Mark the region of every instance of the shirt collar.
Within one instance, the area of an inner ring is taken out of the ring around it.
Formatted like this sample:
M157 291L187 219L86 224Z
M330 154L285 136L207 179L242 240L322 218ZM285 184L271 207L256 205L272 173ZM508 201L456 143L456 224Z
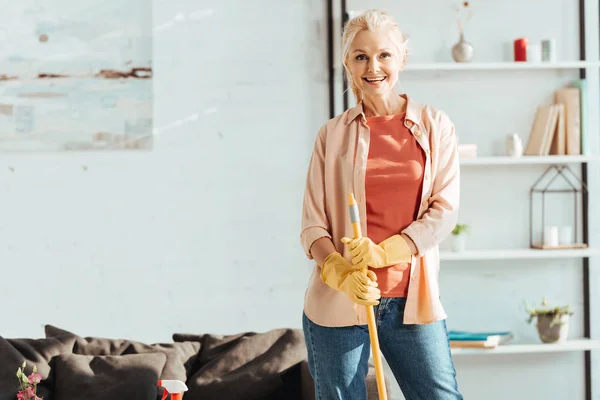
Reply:
M407 102L406 116L405 119L409 120L418 125L421 121L422 105L418 103L411 98L409 96L405 95ZM349 109L346 118L345 123L349 124L357 118L357 117L362 115L364 119L364 113L362 101L354 107Z

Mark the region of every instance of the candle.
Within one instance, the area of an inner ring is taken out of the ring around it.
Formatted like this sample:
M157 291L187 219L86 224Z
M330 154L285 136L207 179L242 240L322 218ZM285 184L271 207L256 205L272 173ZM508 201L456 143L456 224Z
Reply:
M562 245L568 245L572 244L573 240L572 233L572 227L570 226L563 226L560 228L559 239L559 243Z
M526 38L519 38L514 41L514 61L519 62L527 61L527 51L528 39Z
M554 226L549 227L545 228L544 233L543 241L545 246L553 247L557 247L559 243L559 234L558 227Z
M555 40L553 39L546 39L541 41L542 49L542 59L543 61L554 62L556 61L556 47Z
M541 45L536 43L532 43L528 45L526 54L526 58L528 62L540 62L542 59L542 52Z

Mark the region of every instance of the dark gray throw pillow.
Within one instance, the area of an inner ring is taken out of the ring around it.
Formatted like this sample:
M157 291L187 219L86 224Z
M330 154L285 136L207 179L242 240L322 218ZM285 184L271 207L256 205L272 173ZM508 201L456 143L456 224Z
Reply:
M297 384L289 384L294 381L291 377L292 373L299 373L289 369L308 357L302 331L297 329L277 329L262 333L250 332L232 335L195 334L175 333L172 340L198 341L202 343L196 367L187 383L189 390L184 397L188 400L202 400L207 399L234 400L238 399L253 400L293 399L297 391ZM285 375L287 379L282 378L283 371L291 371Z
M55 363L56 375L55 400L156 400L158 390L157 383L166 362L166 355L162 353L150 353L116 356L94 356L70 354L66 354L56 357Z
M34 364L44 380L38 386L37 394L45 400L53 400L52 393L54 375L52 370L53 358L59 354L72 353L75 341L75 338L63 337L40 339L21 338L13 339L5 339L0 336L0 400L15 400L17 391L19 390L19 384L15 374L18 368L22 365L23 361L27 361L27 365L25 371L26 375L31 374Z
M195 341L191 341L179 343L149 344L123 339L117 339L94 337L83 337L62 329L49 325L45 325L45 331L46 337L73 337L75 341L73 353L83 355L120 355L133 354L162 353L167 356L167 361L164 369L161 374L160 379L172 379L179 380L186 382L194 366L201 344Z

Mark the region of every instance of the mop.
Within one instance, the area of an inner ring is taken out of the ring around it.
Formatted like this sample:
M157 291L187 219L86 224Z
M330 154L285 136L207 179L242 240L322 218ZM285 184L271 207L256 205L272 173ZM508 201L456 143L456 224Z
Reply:
M383 369L376 326L375 316L373 306L366 306L368 323L368 327L371 347L376 375L377 388L379 396L379 400L387 400L387 393L385 389L385 385ZM362 237L358 208L353 193L350 193L348 198L349 212L353 230L354 238L358 238ZM362 271L366 274L366 269Z

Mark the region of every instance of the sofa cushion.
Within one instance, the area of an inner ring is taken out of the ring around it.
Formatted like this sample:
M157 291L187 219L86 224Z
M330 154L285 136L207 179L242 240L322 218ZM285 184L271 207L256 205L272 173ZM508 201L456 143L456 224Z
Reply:
M122 339L116 339L93 337L83 337L62 329L49 325L45 325L45 332L47 337L73 337L75 341L73 352L75 354L96 356L139 354L157 353L162 353L166 355L167 359L164 369L160 375L160 379L175 379L185 382L190 375L195 363L200 346L200 342L194 341L190 341L178 343L154 344L148 344Z
M287 388L281 374L306 358L307 352L302 331L297 329L278 329L263 333L249 332L235 335L191 334L173 334L173 341L197 341L202 344L198 359L197 368L187 382L189 390L186 394L186 400L222 399L271 399L292 398L298 388Z
M38 386L38 396L42 397L46 400L53 400L51 395L54 384L54 374L52 370L53 361L53 357L60 354L67 354L72 353L75 341L75 338L63 337L40 339L7 339L0 337L0 400L12 400L16 399L16 394L19 389L19 384L15 374L18 368L22 365L23 361L27 361L27 365L25 371L27 375L31 374L34 364L43 378L42 382Z
M113 356L63 354L56 357L55 365L56 373L55 400L73 400L77 399L96 400L112 400L116 399L139 400L155 400L157 396L157 382L167 360L166 354L161 353L150 353Z

